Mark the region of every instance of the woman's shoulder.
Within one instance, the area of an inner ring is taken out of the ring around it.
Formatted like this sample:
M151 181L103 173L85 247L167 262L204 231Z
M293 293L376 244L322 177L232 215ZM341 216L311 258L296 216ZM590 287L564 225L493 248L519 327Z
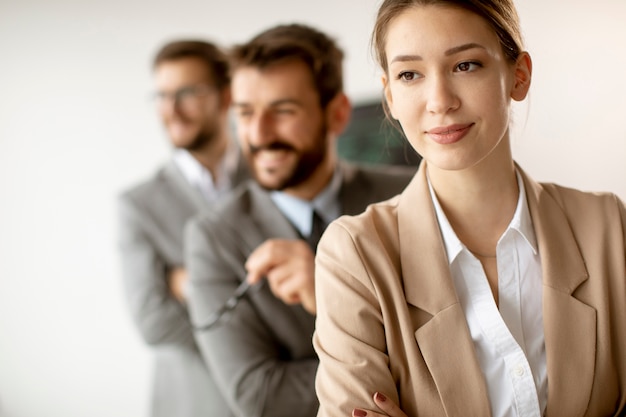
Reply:
M585 240L590 240L594 236L601 240L605 239L610 235L615 235L615 239L626 239L626 207L624 203L616 194L609 192L599 192L585 191L550 183L540 183L542 190L555 200L574 233Z
M398 229L397 210L399 195L388 200L370 204L362 213L355 215L343 215L331 223L325 231L320 244L336 255L342 253L350 248L357 248L360 253L384 252L398 250Z
M563 209L571 212L582 213L614 212L617 210L624 210L625 204L616 194L609 192L586 191L557 184L544 182L539 184L543 190L555 199Z
M370 204L362 214L354 215L344 215L330 224L324 233L317 248L316 259L316 264L322 265L326 268L337 268L348 272L349 276L357 279L367 286L373 285L371 281L380 283L374 285L383 285L381 281L390 281L391 276L400 276L400 251L397 214L399 195L386 201Z

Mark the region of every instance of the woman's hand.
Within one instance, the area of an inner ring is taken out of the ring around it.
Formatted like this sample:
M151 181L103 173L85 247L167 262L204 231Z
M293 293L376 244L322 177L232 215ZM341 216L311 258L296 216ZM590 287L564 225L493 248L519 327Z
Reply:
M352 413L352 417L407 417L407 415L394 403L381 393L377 392L373 395L374 401L383 413L371 411L367 411L363 409L354 409Z

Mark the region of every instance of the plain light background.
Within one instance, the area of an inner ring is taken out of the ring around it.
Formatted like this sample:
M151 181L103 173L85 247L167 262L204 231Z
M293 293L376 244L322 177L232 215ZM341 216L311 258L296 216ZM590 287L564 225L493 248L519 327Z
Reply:
M276 23L301 22L313 24L336 37L346 51L346 87L354 102L379 97L379 73L369 53L369 36L379 0L230 0L132 1L113 0L0 0L0 417L146 417L151 358L130 323L122 292L116 241L116 196L123 188L148 176L169 156L169 148L148 97L152 84L149 60L162 43L176 37L205 37L224 44L242 41ZM517 0L527 45L535 64L530 100L516 108L514 155L531 176L587 190L613 191L626 200L626 105L626 24L626 2L622 0Z

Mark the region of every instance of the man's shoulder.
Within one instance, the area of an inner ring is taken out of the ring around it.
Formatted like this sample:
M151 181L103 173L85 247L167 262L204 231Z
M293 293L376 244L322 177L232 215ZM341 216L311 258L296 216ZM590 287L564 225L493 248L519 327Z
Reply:
M196 215L193 221L203 223L207 222L212 223L218 223L223 222L227 219L236 219L248 214L254 209L252 203L253 199L253 195L259 193L258 187L253 180L249 179L240 183L221 199L217 201L209 207Z
M149 200L156 194L162 193L165 188L166 190L166 178L168 175L169 166L165 165L160 167L149 177L134 183L122 190L122 191L119 195L119 199L133 202Z
M417 170L417 166L386 165L382 164L354 164L348 163L344 165L344 181L346 186L350 187L354 186L360 188L366 187L372 191L387 190L391 192L391 195L398 193L411 181Z
M417 170L417 166L390 165L386 164L360 164L356 166L357 171L373 179L388 180L398 180L402 181L411 179Z

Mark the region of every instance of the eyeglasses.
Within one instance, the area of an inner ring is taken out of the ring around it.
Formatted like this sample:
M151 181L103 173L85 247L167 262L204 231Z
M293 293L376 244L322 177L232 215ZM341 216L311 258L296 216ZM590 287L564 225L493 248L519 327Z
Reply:
M175 104L182 106L190 106L198 103L199 99L205 96L216 89L215 88L207 85L195 85L191 86L183 87L173 92L158 91L154 93L152 97L157 104L157 105L161 106L169 102L170 100Z
M225 314L233 310L245 296L254 292L258 291L265 281L265 278L258 283L254 285L249 284L247 280L244 280L222 306L212 313L204 323L200 325L193 325L194 330L201 331L205 331L215 326Z

